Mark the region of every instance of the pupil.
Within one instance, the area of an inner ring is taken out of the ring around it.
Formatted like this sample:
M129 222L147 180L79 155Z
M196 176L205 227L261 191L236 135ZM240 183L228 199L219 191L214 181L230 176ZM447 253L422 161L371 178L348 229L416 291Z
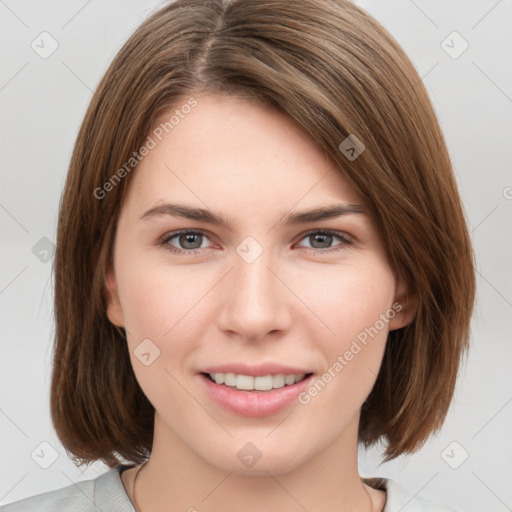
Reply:
M314 240L315 238L320 238L320 244L324 243L325 244L327 241L327 245L324 245L321 247L328 247L330 242L332 241L332 235L324 234L315 234L317 235L312 235ZM324 239L322 243L322 238Z
M194 237L198 237L202 235L191 233L187 233L180 236L181 240L180 241L185 248L191 249L195 249L199 247L200 245L196 247L193 246L194 244L194 240L193 242ZM191 243L192 247L191 247L187 244ZM197 245L197 240L196 243Z

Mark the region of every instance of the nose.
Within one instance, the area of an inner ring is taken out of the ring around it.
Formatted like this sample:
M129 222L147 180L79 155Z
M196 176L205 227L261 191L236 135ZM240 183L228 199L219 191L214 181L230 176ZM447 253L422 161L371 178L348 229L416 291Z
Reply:
M289 330L292 323L292 306L293 294L286 286L286 279L279 275L278 267L271 258L269 250L264 250L255 261L247 262L237 254L234 257L234 266L223 281L223 293L221 310L218 316L218 327L225 333L229 333L232 337L236 335L242 340L257 341L269 336L271 332L275 336Z

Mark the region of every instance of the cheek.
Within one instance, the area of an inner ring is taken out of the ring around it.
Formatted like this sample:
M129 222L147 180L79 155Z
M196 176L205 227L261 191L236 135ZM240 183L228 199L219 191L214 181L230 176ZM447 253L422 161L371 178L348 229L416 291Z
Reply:
M319 340L324 357L324 373L318 378L322 381L316 386L322 391L324 384L328 389L323 394L323 400L335 403L343 396L342 402L347 406L347 410L357 409L371 390L380 369L389 329L389 321L394 315L394 311L390 309L393 303L395 279L390 270L378 259L361 264L337 268L328 278L322 279L322 290L317 287L311 295L311 300L316 300L315 307L323 323L316 322L317 335L311 332L312 339ZM321 330L324 335L318 335Z
M188 364L188 357L197 347L198 342L201 338L199 334L203 326L199 317L200 308L194 306L205 292L200 287L200 283L188 278L184 278L179 269L163 268L157 265L131 265L124 268L122 286L123 301L122 305L132 366L137 379L145 394L157 409L163 407L162 403L169 394L175 394L175 401L164 406L178 413L182 405L180 392L181 388L173 377L179 374Z
M215 316L215 307L213 303L211 290L217 281L219 276L184 265L171 265L164 261L144 261L144 255L134 255L119 265L119 275L122 279L122 306L132 364L137 377L143 388L153 397L155 386L160 386L169 381L169 373L188 371L192 365L190 357L199 346ZM149 367L141 365L137 358L137 354L147 352L145 347L159 355ZM164 378L158 385L154 381L154 372L161 372Z
M392 306L394 294L394 278L388 268L378 262L373 264L364 267L350 267L339 273L337 279L323 280L327 287L321 295L323 319L335 334L319 337L323 344L322 349L325 359L324 371L310 389L313 394L322 395L321 402L340 405L340 409L335 409L342 415L358 409L370 392L380 369L389 329L389 321L395 315Z
M164 262L155 262L145 254L134 254L119 263L119 271L123 313L127 329L142 336L153 336L159 340L172 330L176 329L188 320L192 305L196 302L201 292L201 281L191 273L187 273L178 266L172 267Z
M326 333L321 339L330 340L331 345L338 348L377 322L381 314L385 314L392 305L394 294L394 278L390 270L377 259L370 261L365 261L357 265L338 266L322 276L318 275L301 279L301 294L305 302L321 321L315 324Z
M157 371L166 367L171 371L169 364L169 354L173 354L172 361L179 361L185 355L180 352L193 348L184 338L189 338L184 332L188 324L190 311L189 300L183 297L195 287L190 283L186 288L175 273L153 265L137 264L135 259L126 261L119 268L121 303L132 365L138 379L143 383ZM142 356L148 352L151 356ZM151 363L146 367L145 362Z

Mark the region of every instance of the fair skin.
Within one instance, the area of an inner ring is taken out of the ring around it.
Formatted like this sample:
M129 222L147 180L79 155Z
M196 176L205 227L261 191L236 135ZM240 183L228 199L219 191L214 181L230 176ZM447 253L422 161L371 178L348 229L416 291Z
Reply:
M382 360L388 332L410 323L414 314L413 301L393 275L375 227L366 213L355 213L298 225L279 225L285 214L336 204L362 205L358 195L306 132L282 114L243 99L203 93L195 96L199 103L138 165L120 214L114 246L113 268L107 273L109 320L125 328L133 369L142 390L156 409L154 442L150 459L137 479L136 499L141 511L187 511L193 507L202 512L266 512L270 510L319 512L382 511L387 494L362 483L357 468L359 410L374 385ZM403 307L315 398L305 405L296 401L284 410L266 417L245 417L224 409L209 399L199 380L198 370L206 365L244 361L255 363L270 361L307 368L320 377L349 347L359 333L373 324L398 301ZM148 209L164 203L176 203L209 210L228 219L230 227L165 215L139 219ZM143 339L149 339L160 349L160 356L146 367L133 353ZM264 251L249 264L235 250L247 236L252 236ZM250 441L263 455L252 468L244 467L236 453ZM191 238L177 236L159 246L161 237L184 228L203 232ZM335 236L324 238L306 232L329 229L338 231L354 243L348 244ZM130 497L136 468L123 472L122 481ZM184 253L170 253L168 246Z

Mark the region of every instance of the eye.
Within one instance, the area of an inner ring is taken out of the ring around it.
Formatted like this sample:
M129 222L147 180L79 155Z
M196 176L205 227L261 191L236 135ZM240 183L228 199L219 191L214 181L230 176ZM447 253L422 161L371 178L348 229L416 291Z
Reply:
M341 250L346 246L354 243L347 236L340 232L329 230L314 230L304 234L301 240L310 239L313 244L312 251L316 253L323 253ZM338 238L341 242L333 247L329 246L333 243L334 238Z
M199 253L201 249L205 248L202 242L209 237L203 231L197 230L183 230L175 232L168 233L159 241L159 245L176 254L187 254L194 255ZM329 230L313 230L301 236L301 240L310 239L314 245L319 245L319 247L304 248L315 253L324 253L342 250L344 247L353 243L346 235L340 232ZM341 242L333 247L331 245L336 237ZM174 240L182 247L177 247L170 242Z
M204 232L195 230L183 230L176 232L170 233L164 236L160 241L160 245L164 247L171 252L181 254L186 253L195 254L197 250L203 248L202 246L203 238L208 238ZM176 247L170 243L172 239L177 239L178 244L182 245L182 248Z

